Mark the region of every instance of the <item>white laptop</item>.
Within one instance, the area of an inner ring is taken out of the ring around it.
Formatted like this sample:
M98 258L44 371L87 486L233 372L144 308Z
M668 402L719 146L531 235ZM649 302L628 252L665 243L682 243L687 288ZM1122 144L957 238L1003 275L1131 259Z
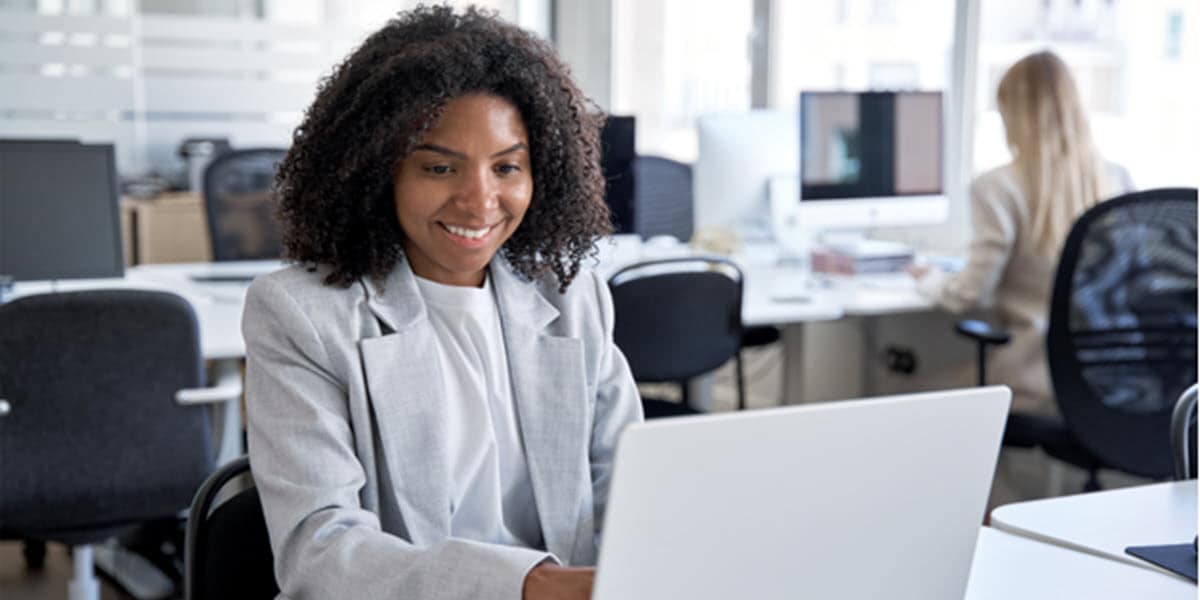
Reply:
M958 600L963 598L1012 394L1006 387L989 387L663 420L629 426L619 439L592 600L777 598Z

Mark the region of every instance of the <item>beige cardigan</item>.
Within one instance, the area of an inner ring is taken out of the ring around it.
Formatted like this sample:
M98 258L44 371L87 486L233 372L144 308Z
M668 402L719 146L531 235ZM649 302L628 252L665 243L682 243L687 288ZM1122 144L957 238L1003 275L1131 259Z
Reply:
M970 194L973 234L963 270L953 275L933 269L917 281L918 291L950 312L959 313L981 309L993 311L995 322L1011 331L1011 342L995 350L988 358L988 382L1009 385L1013 391L1013 410L1043 414L1056 414L1044 349L1044 341L1057 259L1049 260L1036 252L1031 235L1030 209L1013 166L1009 164L981 174L971 185ZM1116 195L1133 188L1128 173L1118 165L1108 164L1108 172Z

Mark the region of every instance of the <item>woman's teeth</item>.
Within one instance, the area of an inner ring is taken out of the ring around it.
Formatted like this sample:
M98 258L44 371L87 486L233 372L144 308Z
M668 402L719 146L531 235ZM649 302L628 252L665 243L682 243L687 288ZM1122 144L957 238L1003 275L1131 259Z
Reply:
M477 239L482 237L489 232L491 227L479 229L472 229L454 226L452 225L444 225L447 230L456 235L471 239Z

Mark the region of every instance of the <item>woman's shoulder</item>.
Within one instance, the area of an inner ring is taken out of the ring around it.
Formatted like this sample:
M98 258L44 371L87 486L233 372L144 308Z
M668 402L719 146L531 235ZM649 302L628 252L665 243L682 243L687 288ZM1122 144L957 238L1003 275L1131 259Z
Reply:
M584 267L580 270L565 289L560 290L557 278L550 273L525 282L528 291L538 296L558 313L549 327L561 335L574 336L584 334L594 334L606 326L606 321L611 319L611 297L608 292L607 284L603 277L592 269Z
M1025 196L1022 190L1021 182L1015 167L1010 163L983 172L974 178L970 186L970 198L973 205L978 206L990 206L1010 213L1021 210Z
M251 284L247 293L247 307L263 302L274 304L285 299L305 310L311 307L318 307L327 312L336 311L340 305L351 306L363 295L358 283L347 287L327 284L325 280L332 269L327 266L294 264L284 268L256 278Z
M972 182L972 189L982 191L1015 190L1019 188L1019 179L1015 167L1011 162L988 170L976 176Z
M561 310L570 310L585 307L595 307L600 300L599 293L608 288L600 275L592 269L581 267L566 289L560 291L558 281L556 277L549 275L536 279L533 283L540 294Z

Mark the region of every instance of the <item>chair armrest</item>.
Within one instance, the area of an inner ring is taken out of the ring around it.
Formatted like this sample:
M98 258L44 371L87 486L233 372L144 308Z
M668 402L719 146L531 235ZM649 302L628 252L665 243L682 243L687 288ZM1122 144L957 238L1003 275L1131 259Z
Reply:
M240 372L234 371L223 375L217 381L215 386L204 388L190 388L178 390L175 395L175 400L178 404L186 406L191 405L208 404L239 400L243 391L242 381Z
M957 322L955 326L955 331L959 334L974 340L982 344L993 344L1000 345L1007 344L1010 340L1010 333L1006 330L996 327L991 324L981 320L971 319L965 319Z
M1190 478L1191 464L1196 458L1190 455L1191 451L1189 442L1191 423L1196 412L1198 384L1193 384L1180 396L1173 411L1170 429L1170 439L1174 456L1176 480L1185 480Z

